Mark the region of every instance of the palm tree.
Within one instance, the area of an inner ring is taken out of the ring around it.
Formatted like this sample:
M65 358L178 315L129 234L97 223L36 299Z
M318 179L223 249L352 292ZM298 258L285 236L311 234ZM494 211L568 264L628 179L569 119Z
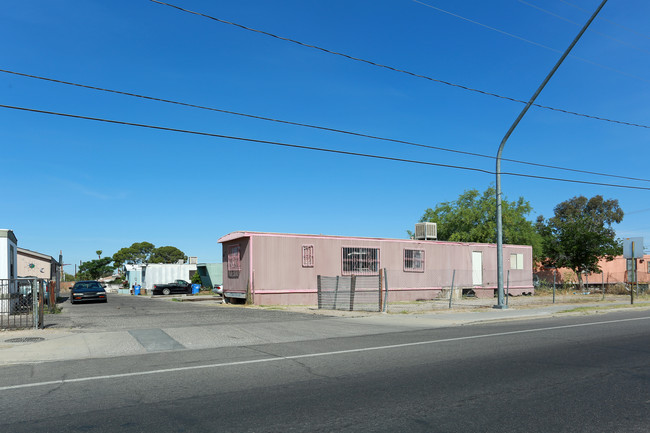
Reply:
M104 252L101 250L97 250L96 253L98 255L98 259L101 259L101 254Z

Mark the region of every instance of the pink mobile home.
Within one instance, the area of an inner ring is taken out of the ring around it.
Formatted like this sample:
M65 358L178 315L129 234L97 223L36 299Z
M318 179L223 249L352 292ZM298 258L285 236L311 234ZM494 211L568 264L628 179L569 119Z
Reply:
M224 293L227 298L250 298L254 304L284 304L317 305L317 276L358 275L377 275L380 269L386 269L389 290L388 298L391 302L434 298L451 287L453 278L455 287L474 292L479 297L493 297L496 289L496 245L492 244L329 236L249 232L233 232L218 239L223 247L223 273ZM532 269L532 250L531 246L503 245L504 273L508 278L510 294L516 295L533 292Z

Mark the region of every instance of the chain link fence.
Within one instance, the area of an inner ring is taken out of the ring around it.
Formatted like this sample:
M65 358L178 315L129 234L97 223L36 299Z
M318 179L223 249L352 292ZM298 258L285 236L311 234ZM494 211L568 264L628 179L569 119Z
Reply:
M496 270L489 267L475 268L443 269L441 263L438 268L427 267L427 272L410 272L404 269L379 269L375 275L318 276L318 309L350 311L381 311L393 313L444 310L467 310L495 307L498 303ZM602 274L585 275L581 286L574 281L554 282L538 278L528 270L514 268L504 270L503 305L515 308L522 308L561 303L568 304L600 302L604 300L620 302L649 302L650 296L647 283L629 283L624 275Z

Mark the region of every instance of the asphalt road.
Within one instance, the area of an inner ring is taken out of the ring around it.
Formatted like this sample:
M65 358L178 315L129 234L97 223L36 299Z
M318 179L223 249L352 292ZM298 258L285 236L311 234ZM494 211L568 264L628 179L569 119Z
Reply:
M0 431L15 432L29 431L74 432L154 431L285 432L297 431L548 432L647 432L650 425L650 312L627 311L594 316L575 316L527 321L521 321L265 345L162 352L128 357L6 366L0 369Z
M226 305L200 305L196 302L174 302L170 300L175 297L165 299L160 297L113 295L109 294L107 303L89 302L71 305L69 301L62 303L63 314L47 315L44 320L47 327L110 331L149 328L179 328L199 325L203 326L225 324L252 323L271 321L311 320L320 318L309 314L294 314L277 310L264 311Z

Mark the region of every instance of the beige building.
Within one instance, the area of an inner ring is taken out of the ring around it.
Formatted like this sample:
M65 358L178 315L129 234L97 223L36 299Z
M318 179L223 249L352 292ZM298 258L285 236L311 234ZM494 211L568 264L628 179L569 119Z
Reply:
M16 269L18 277L31 277L50 280L55 280L57 270L58 262L51 256L18 247L17 250L17 264Z

